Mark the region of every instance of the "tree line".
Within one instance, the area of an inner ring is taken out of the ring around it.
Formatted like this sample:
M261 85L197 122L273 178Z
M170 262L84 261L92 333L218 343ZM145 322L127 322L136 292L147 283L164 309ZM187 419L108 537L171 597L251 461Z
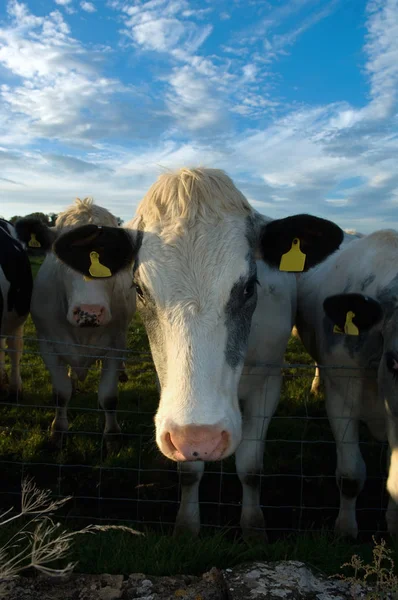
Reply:
M54 227L58 216L58 214L53 212L46 214L42 212L34 212L24 216L29 217L36 218L40 220L45 224L50 227ZM24 217L16 215L7 220L12 224L16 223L15 222ZM120 217L116 217L118 222L119 227L124 221Z

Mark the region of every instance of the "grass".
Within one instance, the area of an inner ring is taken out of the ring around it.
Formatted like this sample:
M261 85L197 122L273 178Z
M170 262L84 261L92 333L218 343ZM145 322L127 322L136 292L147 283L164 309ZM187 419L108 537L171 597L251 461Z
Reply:
M385 480L385 447L371 440L364 428L362 449L368 470L368 480L358 502L358 521L362 533L360 546L335 540L330 532L337 514L338 494L334 479L335 447L325 412L322 396L314 399L309 392L314 371L312 361L297 338L290 339L286 354L286 363L308 365L308 369L286 368L280 404L269 429L265 454L261 493L271 544L249 547L237 538L240 513L241 487L236 476L233 457L221 463L207 464L200 491L203 532L200 541L184 540L177 543L169 534L177 512L180 488L176 465L161 456L154 443L153 416L159 399L146 333L137 315L129 328L128 346L131 351L126 367L129 381L119 387L118 419L123 432L123 445L117 453L108 454L103 441L103 413L98 408L96 394L100 369L94 368L71 402L68 413L70 428L62 450L57 452L49 442L49 428L54 415L52 404L50 378L39 355L35 329L29 317L25 329L25 351L22 363L24 390L23 402L19 404L0 403L0 479L3 483L0 499L0 508L5 509L18 502L22 475L31 474L39 487L48 488L58 497L70 495L74 498L63 508L62 519L65 526L73 529L90 522L125 523L146 532L146 537L135 539L117 532L88 537L76 549L72 560L78 560L80 571L125 573L140 571L161 574L180 572L199 573L214 565L221 567L252 559L278 560L284 558L303 560L329 574L336 573L341 563L348 560L353 553L370 552L371 533L385 530L384 511L386 503ZM40 267L41 258L35 256L32 261L34 276Z

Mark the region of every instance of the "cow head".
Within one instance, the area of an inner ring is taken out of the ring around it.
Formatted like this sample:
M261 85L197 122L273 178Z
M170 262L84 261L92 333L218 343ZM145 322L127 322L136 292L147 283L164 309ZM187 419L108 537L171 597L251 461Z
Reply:
M65 317L72 327L83 328L93 328L107 325L113 317L112 312L112 297L115 286L115 279L102 271L98 257L93 254L87 257L88 263L85 277L74 270L69 268L63 263L55 259L54 271L57 275L57 280L53 284L61 290L64 301ZM114 226L117 232L117 219L105 209L94 205L86 200L79 200L58 217L56 227L50 228L38 219L28 218L19 220L16 224L17 235L27 246L41 249L51 255L54 243L60 238L59 246L62 250L62 237L67 231L72 237L75 228L80 226L87 227L96 238L101 227L100 223ZM123 255L131 262L132 253L131 249L130 238L127 233L122 230L122 236L126 241L124 245L118 237L119 247L123 247ZM112 257L112 252L107 248L108 260ZM102 277L96 276L99 268ZM84 255L84 248L80 248L81 255ZM92 222L97 224L85 224ZM129 266L125 262L124 267Z
M189 175L185 174L162 176L168 178L166 192L156 184L139 208L137 217L127 229L88 226L75 229L57 239L53 248L60 259L86 277L90 274L90 254L95 251L102 266L114 275L134 258L134 280L137 292L137 307L147 330L161 389L160 403L155 419L157 445L167 457L176 460L218 460L234 452L241 439L241 416L237 393L253 314L257 300L256 258L260 256L269 265L278 269L282 255L290 252L295 240L300 240L301 251L306 254L305 263L296 270L305 269L316 264L340 245L343 235L337 225L305 214L266 224L254 214L246 200L226 176L212 170L196 170Z

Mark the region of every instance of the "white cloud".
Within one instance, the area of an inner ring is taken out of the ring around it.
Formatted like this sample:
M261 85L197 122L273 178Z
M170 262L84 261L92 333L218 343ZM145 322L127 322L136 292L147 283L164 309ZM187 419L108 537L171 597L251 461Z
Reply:
M3 104L0 114L0 130L2 138L9 144L28 144L33 140L47 137L52 139L73 140L83 142L98 139L108 126L112 126L115 134L126 128L123 113L130 114L115 101L115 96L132 92L117 80L102 76L100 69L104 51L94 50L89 51L70 35L70 30L59 11L54 11L43 17L33 16L24 4L12 0L7 7L12 23L0 30L0 63L11 75L19 77L11 83L0 85L0 94ZM112 111L108 110L112 98Z
M134 65L142 59L153 69L137 91L102 72L103 54L86 46L74 37L61 13L55 10L46 16L35 16L20 2L9 2L10 25L0 30L0 63L10 75L0 89L4 110L0 109L0 138L10 151L0 150L1 187L10 203L5 216L27 213L27 197L32 205L57 211L77 197L91 195L126 220L133 216L136 204L162 169L199 164L225 168L257 209L275 218L305 211L332 219L344 227L366 232L382 226L398 227L398 141L397 116L398 64L398 0L371 0L367 10L364 75L369 85L369 100L361 107L343 101L317 106L290 106L272 94L269 71L254 46L240 47L227 40L228 54L205 53L206 41L211 33L205 15L198 16L186 0L152 0L142 3L120 0L112 4L123 18L123 26L129 34L129 46L122 48ZM261 23L269 44L267 53L285 51L313 22L302 20L277 43L269 24ZM273 13L273 23L280 22L310 4L310 0L292 0ZM48 144L58 140L62 147L40 150L43 137ZM246 116L245 129L235 130L234 123L242 123L241 116Z
M55 3L58 5L62 6L66 6L70 4L71 4L72 0L55 0Z
M95 6L92 2L84 1L83 0L80 4L81 9L89 13L93 13L97 10Z

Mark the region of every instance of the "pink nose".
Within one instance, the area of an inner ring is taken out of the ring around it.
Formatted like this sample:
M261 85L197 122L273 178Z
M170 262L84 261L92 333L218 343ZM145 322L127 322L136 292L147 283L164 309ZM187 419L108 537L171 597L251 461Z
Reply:
M221 460L229 445L230 434L216 425L211 426L193 425L189 425L183 427L173 426L165 436L165 444L167 449L175 461L194 461L198 460L209 461L214 461Z
M99 326L104 320L106 312L104 307L100 305L82 304L73 308L73 319L78 325L82 327L87 326Z

